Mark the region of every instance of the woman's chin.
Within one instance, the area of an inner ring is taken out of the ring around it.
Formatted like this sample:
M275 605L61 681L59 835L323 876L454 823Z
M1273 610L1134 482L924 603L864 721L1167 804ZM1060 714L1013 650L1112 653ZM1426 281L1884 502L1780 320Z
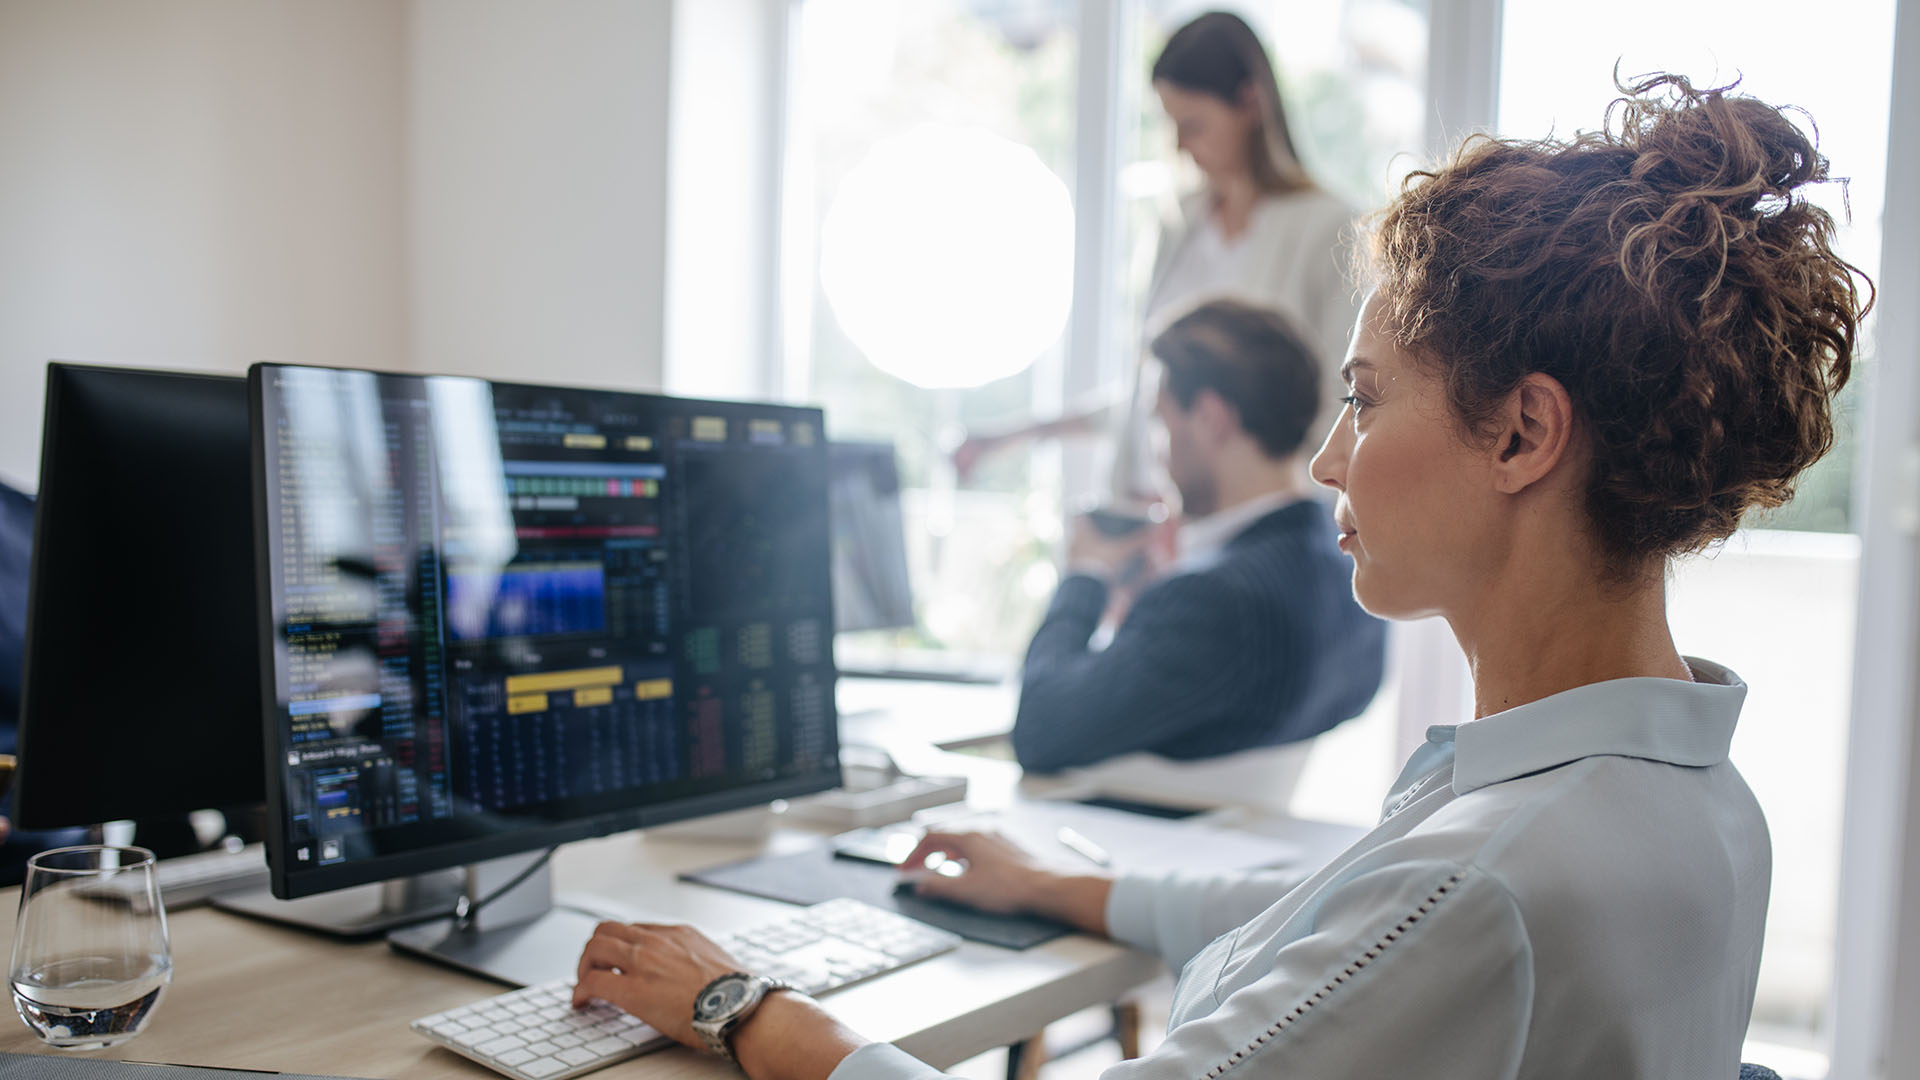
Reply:
M1380 619L1405 620L1421 618L1435 613L1431 607L1416 603L1403 590L1395 589L1376 572L1371 572L1362 561L1356 560L1353 581L1353 595L1360 607L1368 613Z

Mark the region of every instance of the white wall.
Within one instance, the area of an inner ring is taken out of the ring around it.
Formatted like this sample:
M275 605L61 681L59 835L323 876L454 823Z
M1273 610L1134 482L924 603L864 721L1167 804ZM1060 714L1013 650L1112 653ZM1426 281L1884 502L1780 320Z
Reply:
M164 4L101 0L0 0L0 476L27 488L36 486L44 362L53 357L100 363L241 371L253 360L394 365L405 351L405 235L395 193L402 183L400 92L404 38L401 9L382 0L295 4L231 0L171 0Z
M670 0L416 0L409 7L409 179L406 202L411 250L411 364L422 370L555 383L655 388L661 384L667 203L667 114L673 9Z
M667 143L673 0L313 0L304 3L255 0L0 0L0 477L30 490L36 485L45 360L234 371L261 360L469 373L499 378L644 388L661 385L666 276Z
M778 304L781 117L786 78L788 0L677 0L673 22L672 108L668 160L672 215L668 225L665 387L678 395L731 398L778 396Z

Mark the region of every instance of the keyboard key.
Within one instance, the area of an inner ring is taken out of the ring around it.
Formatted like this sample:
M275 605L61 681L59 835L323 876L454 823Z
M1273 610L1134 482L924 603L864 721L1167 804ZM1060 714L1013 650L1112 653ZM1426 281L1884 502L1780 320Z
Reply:
M553 1057L543 1057L517 1066L519 1072L530 1077L539 1078L549 1076L567 1070L568 1064Z
M510 1066L518 1066L539 1056L526 1048L520 1048L498 1055L496 1059L502 1064Z
M499 1037L485 1043L479 1044L476 1048L479 1052L490 1057L495 1057L509 1050L525 1046L525 1042L517 1037L509 1035Z
M623 1029L614 1036L626 1045L638 1045L654 1038L656 1033L649 1027Z
M561 1051L558 1055L559 1059L571 1065L581 1065L594 1060L600 1056L598 1053L588 1050L583 1047L577 1047Z

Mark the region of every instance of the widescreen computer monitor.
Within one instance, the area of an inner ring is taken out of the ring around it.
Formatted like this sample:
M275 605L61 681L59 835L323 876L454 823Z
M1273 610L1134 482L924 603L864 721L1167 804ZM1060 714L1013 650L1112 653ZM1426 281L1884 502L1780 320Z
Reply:
M912 628L916 623L906 549L899 476L893 443L882 441L833 441L829 447L830 478L829 489L832 517L832 574L837 631Z
M567 841L825 790L838 784L825 441L818 409L680 400L661 396L262 364L252 369L270 863L274 894L290 898L539 850ZM516 982L568 973L592 920L562 919L565 928L532 951L560 970L528 974L491 965L495 945L457 926L429 927L398 943Z
M41 465L29 590L14 825L28 830L126 819L182 821L194 809L260 804L264 797L246 382L238 377L48 364Z

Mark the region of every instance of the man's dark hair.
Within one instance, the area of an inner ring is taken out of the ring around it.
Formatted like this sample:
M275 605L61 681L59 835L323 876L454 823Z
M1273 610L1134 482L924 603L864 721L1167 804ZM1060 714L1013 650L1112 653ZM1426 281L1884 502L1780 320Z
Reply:
M1191 409L1200 390L1211 390L1237 412L1241 426L1270 459L1281 459L1299 450L1321 405L1320 368L1306 343L1277 312L1241 301L1217 300L1203 304L1176 320L1153 340L1150 351L1164 365L1163 386L1182 410Z

